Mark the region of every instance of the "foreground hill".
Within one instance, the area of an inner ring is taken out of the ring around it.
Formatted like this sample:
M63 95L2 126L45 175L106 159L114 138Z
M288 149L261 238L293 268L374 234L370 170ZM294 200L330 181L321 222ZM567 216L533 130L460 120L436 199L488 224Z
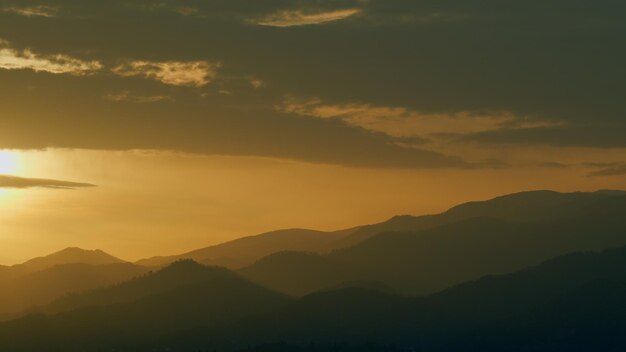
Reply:
M626 326L626 247L596 253L580 253L563 256L509 275L493 276L460 285L429 296L413 298L364 289L345 289L316 293L294 301L250 283L223 269L205 268L189 262L181 263L168 270L100 291L119 297L119 287L146 287L160 275L170 276L172 272L193 279L184 284L154 290L151 295L147 289L139 296L131 294L122 300L113 299L105 306L90 306L65 313L48 316L36 315L0 324L0 350L15 351L194 351L203 350L232 351L240 349L274 351L298 350L319 351L347 351L363 345L362 350L379 351L397 350L446 351L470 350L485 351L624 350L626 341L621 332ZM128 288L123 296L136 290Z
M156 272L151 272L141 277L115 285L96 289L83 293L66 296L42 308L41 312L52 313L92 306L103 306L124 303L129 303L151 295L164 293L179 287L190 285L212 280L223 280L228 281L234 278L243 282L237 275L223 268L217 267L208 267L189 260L180 260Z
M72 350L133 350L147 341L158 341L172 335L232 323L245 317L265 313L287 304L290 299L251 283L222 268L206 267L190 261L180 261L156 273L117 285L66 298L44 308L44 312L62 311L68 309L73 310L48 316L39 314L0 324L0 350L23 351Z
M407 298L373 291L352 289L312 294L260 319L246 322L237 327L238 335L251 337L246 343L254 345L281 341L296 344L306 341L314 341L320 344L353 343L371 342L386 346L393 344L426 351L452 351L465 350L488 351L523 351L588 350L616 351L626 349L626 340L621 333L626 326L626 304L623 298L626 293L626 247L598 253L581 253L564 256L512 274L488 277L451 288L436 294L420 298Z
M245 277L274 289L294 295L302 295L327 287L331 287L346 281L377 281L406 294L426 294L466 281L476 279L484 275L512 272L562 254L575 251L597 250L626 245L626 197L621 193L602 192L587 194L559 194L547 193L547 198L537 193L517 195L496 200L496 205L489 202L464 206L463 214L483 212L467 211L478 206L482 209L491 209L505 219L486 217L476 217L415 232L380 234L352 247L335 251L327 255L292 252L278 253L267 257L240 271ZM515 219L507 214L527 208L531 215L525 214ZM538 202L541 212L531 208Z

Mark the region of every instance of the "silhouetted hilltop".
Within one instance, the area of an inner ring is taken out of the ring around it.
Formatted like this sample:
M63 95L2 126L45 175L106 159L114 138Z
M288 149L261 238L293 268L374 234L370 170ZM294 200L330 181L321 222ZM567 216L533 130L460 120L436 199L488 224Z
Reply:
M394 217L385 222L378 224L363 226L357 229L351 234L333 244L335 248L348 247L359 243L378 234L388 232L399 232L422 231L446 224L478 217L488 217L517 222L538 222L554 220L572 213L600 200L615 197L626 196L626 192L606 190L588 193L583 192L565 193L545 190L524 192L501 196L485 201L474 201L458 205L441 214L418 216L405 215Z
M124 261L108 254L100 250L86 250L75 247L70 247L46 256L32 259L23 263L19 267L25 268L29 271L36 271L58 265L78 263L94 265L104 265L109 264L124 263Z
M422 294L432 292L489 274L502 274L520 269L568 252L594 250L626 245L626 196L600 196L594 193L576 195L569 199L583 199L567 201L569 212L552 211L555 215L540 221L516 221L494 218L476 217L416 232L380 234L352 247L338 250L328 255L312 256L305 254L276 255L267 257L239 272L254 281L293 295L301 295L348 281L362 280L379 281L402 292L413 294ZM540 193L532 195L531 199L537 200ZM524 204L528 204L527 197L522 197ZM508 202L511 198L498 200ZM564 204L560 201L551 204Z
M57 300L42 309L46 312L53 312L66 311L82 307L95 306L102 306L114 304L132 302L141 298L174 289L174 288L206 281L236 277L236 275L226 269L218 267L208 267L197 263L191 260L179 260L156 272L150 272L140 277L111 286L96 289L82 293L69 295Z
M74 310L51 315L34 315L0 324L0 350L6 348L12 351L27 350L45 351L52 345L56 349L71 350L83 350L112 349L133 350L137 344L160 340L177 333L204 329L222 324L230 324L244 317L266 313L287 303L289 299L285 296L255 285L224 269L205 267L190 261L181 261L155 273L117 285L68 298L63 302L57 302L43 311L73 306Z

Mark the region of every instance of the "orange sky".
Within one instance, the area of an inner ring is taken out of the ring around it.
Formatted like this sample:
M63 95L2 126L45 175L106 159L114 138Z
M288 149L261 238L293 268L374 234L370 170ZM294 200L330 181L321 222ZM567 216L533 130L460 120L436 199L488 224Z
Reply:
M455 171L445 170L411 170L356 168L254 157L197 156L154 152L115 152L72 150L22 152L5 152L5 170L24 177L42 177L89 182L98 186L72 190L37 188L4 190L0 195L0 264L12 264L70 246L102 249L128 260L156 255L177 253L243 236L281 228L298 227L329 230L382 221L394 215L438 212L463 201L483 199L507 193L535 189L552 189L561 191L594 190L601 188L626 188L624 178L589 177L585 168L524 167L500 169Z

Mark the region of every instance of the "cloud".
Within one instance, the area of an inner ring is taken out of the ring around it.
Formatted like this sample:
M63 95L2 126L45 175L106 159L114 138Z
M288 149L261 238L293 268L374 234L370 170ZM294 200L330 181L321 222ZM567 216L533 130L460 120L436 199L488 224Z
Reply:
M593 163L588 166L597 167L598 170L590 172L588 175L592 177L598 177L621 176L626 176L626 163L599 163L593 164Z
M0 69L11 70L32 70L38 72L45 72L55 74L70 74L80 76L90 74L100 70L104 67L97 61L86 61L62 54L50 55L40 55L33 53L29 48L21 51L11 48L7 41L0 40Z
M559 123L544 121L534 121L518 117L508 112L483 112L423 113L401 107L395 107L373 106L361 103L345 104L327 104L316 98L303 100L288 98L276 108L280 111L325 119L339 119L350 125L359 127L370 131L379 132L395 137L432 137L450 135L477 133L498 130L504 128L526 128L558 125Z
M198 9L196 8L184 6L180 7L178 7L174 9L175 12L182 15L186 16L190 16L194 15L198 13Z
M159 0L168 6L148 11L127 5L147 2L115 0L104 2L61 0L54 2L68 19L24 18L0 12L3 34L17 48L31 48L36 53L92 53L110 69L121 63L118 73L143 79L126 79L107 74L66 84L63 77L0 70L0 125L0 143L7 147L79 147L109 149L138 148L294 158L299 160L370 166L430 166L411 147L427 148L469 160L484 157L511 160L520 157L512 151L547 144L559 148L572 146L626 148L626 111L622 102L626 86L626 51L617 44L626 34L623 18L626 2L600 0L589 6L558 0L552 2L487 0L480 2L453 0L372 0L260 1L256 0L194 1ZM134 95L162 95L150 89L163 80L196 87L211 82L199 90L169 89L166 94L177 100L175 104L112 104L102 100L103 94L130 91L129 95L108 96L114 100L130 99ZM171 60L180 63L203 61L229 63L215 77L174 80L160 64ZM347 8L363 10L332 25L303 25L292 31L249 24L283 12L267 25L295 25L331 18L322 16L312 21L303 15L331 13ZM319 103L277 111L273 106L282 105L285 94L300 97L319 97ZM439 148L418 139L404 140L404 135L460 142ZM199 11L192 16L182 16L171 9L189 5ZM261 89L250 89L252 76L270 82ZM524 164L537 163L545 155L524 156ZM129 64L134 57L146 60L141 68ZM20 0L3 1L19 7ZM563 125L551 126L553 120Z
M86 183L81 183L66 181L49 179L27 178L5 175L0 175L0 188L14 188L18 189L35 188L69 189L89 187L95 187L95 185Z
M221 63L210 63L206 61L192 61L188 62L170 61L161 62L143 61L134 61L119 65L113 69L114 73L124 77L137 76L141 76L159 81L165 84L177 86L189 86L200 87L207 84L216 77L218 68L221 67Z
M36 5L38 6L16 7L8 7L4 8L0 11L4 12L13 13L23 16L30 17L46 17L50 18L52 17L56 17L60 9L57 7L42 5Z
M163 95L150 95L146 96L140 95L133 95L128 91L123 91L123 92L112 94L108 94L102 97L106 100L120 102L124 101L129 102L145 104L146 103L152 103L168 101L171 102L175 100L172 97Z
M277 27L285 27L311 25L321 24L343 20L356 15L362 12L362 10L358 8L350 8L319 12L307 12L303 10L282 10L253 21L252 22L258 25Z
M596 121L591 121L584 123L575 121L566 124L553 126L541 126L522 128L508 128L492 131L487 131L459 136L460 140L475 142L485 144L534 145L545 145L557 147L579 147L602 148L626 148L626 125L619 123L612 123Z

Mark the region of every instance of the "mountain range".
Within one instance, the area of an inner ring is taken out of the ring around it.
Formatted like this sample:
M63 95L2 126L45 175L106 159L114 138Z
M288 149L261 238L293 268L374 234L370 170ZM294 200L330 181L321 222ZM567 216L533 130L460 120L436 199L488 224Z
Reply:
M626 340L620 332L626 322L626 305L622 302L626 289L626 246L605 251L568 254L511 274L487 277L446 289L433 295L410 297L372 289L346 288L315 293L296 300L258 286L225 269L206 267L191 261L180 261L157 272L114 286L78 295L71 299L77 304L72 310L50 315L37 314L0 324L0 351L154 351L239 350L251 346L279 344L301 345L314 341L321 351L330 346L348 346L367 343L375 350L387 350L393 345L404 350L447 351L466 350L497 351L551 351L568 347L604 347L626 347Z
M503 196L487 201L465 203L440 214L421 216L399 216L382 223L333 232L306 230L282 230L248 237L180 255L152 258L130 263L102 252L72 248L10 267L0 267L0 330L0 351L275 351L449 351L468 350L483 351L624 350L626 342L621 333L626 327L626 304L622 303L626 288L626 192L610 191L567 193L536 191Z
M274 253L285 251L297 251L317 253L327 253L334 250L353 246L381 233L394 232L422 231L450 223L480 217L489 217L516 222L539 222L565 216L598 200L626 194L626 192L618 191L604 190L591 193L562 193L550 191L537 191L525 192L499 197L486 201L464 203L440 214L420 216L403 215L394 217L382 223L354 227L349 229L327 232L303 229L290 229L274 231L253 236L247 236L235 240L177 255L156 257L139 260L136 264L146 266L159 266L166 265L180 259L192 259L204 264L224 266L234 270L251 264L257 260Z
M408 232L380 233L351 247L336 250L326 255L300 252L280 252L266 257L238 272L253 281L292 295L303 295L347 281L377 281L407 294L427 294L461 282L476 279L484 275L512 272L565 253L584 250L596 250L625 245L626 211L626 196L618 192L563 194L552 192L531 192L502 197L486 202L468 203L436 216L394 219L389 222L401 222L407 228L419 229Z

